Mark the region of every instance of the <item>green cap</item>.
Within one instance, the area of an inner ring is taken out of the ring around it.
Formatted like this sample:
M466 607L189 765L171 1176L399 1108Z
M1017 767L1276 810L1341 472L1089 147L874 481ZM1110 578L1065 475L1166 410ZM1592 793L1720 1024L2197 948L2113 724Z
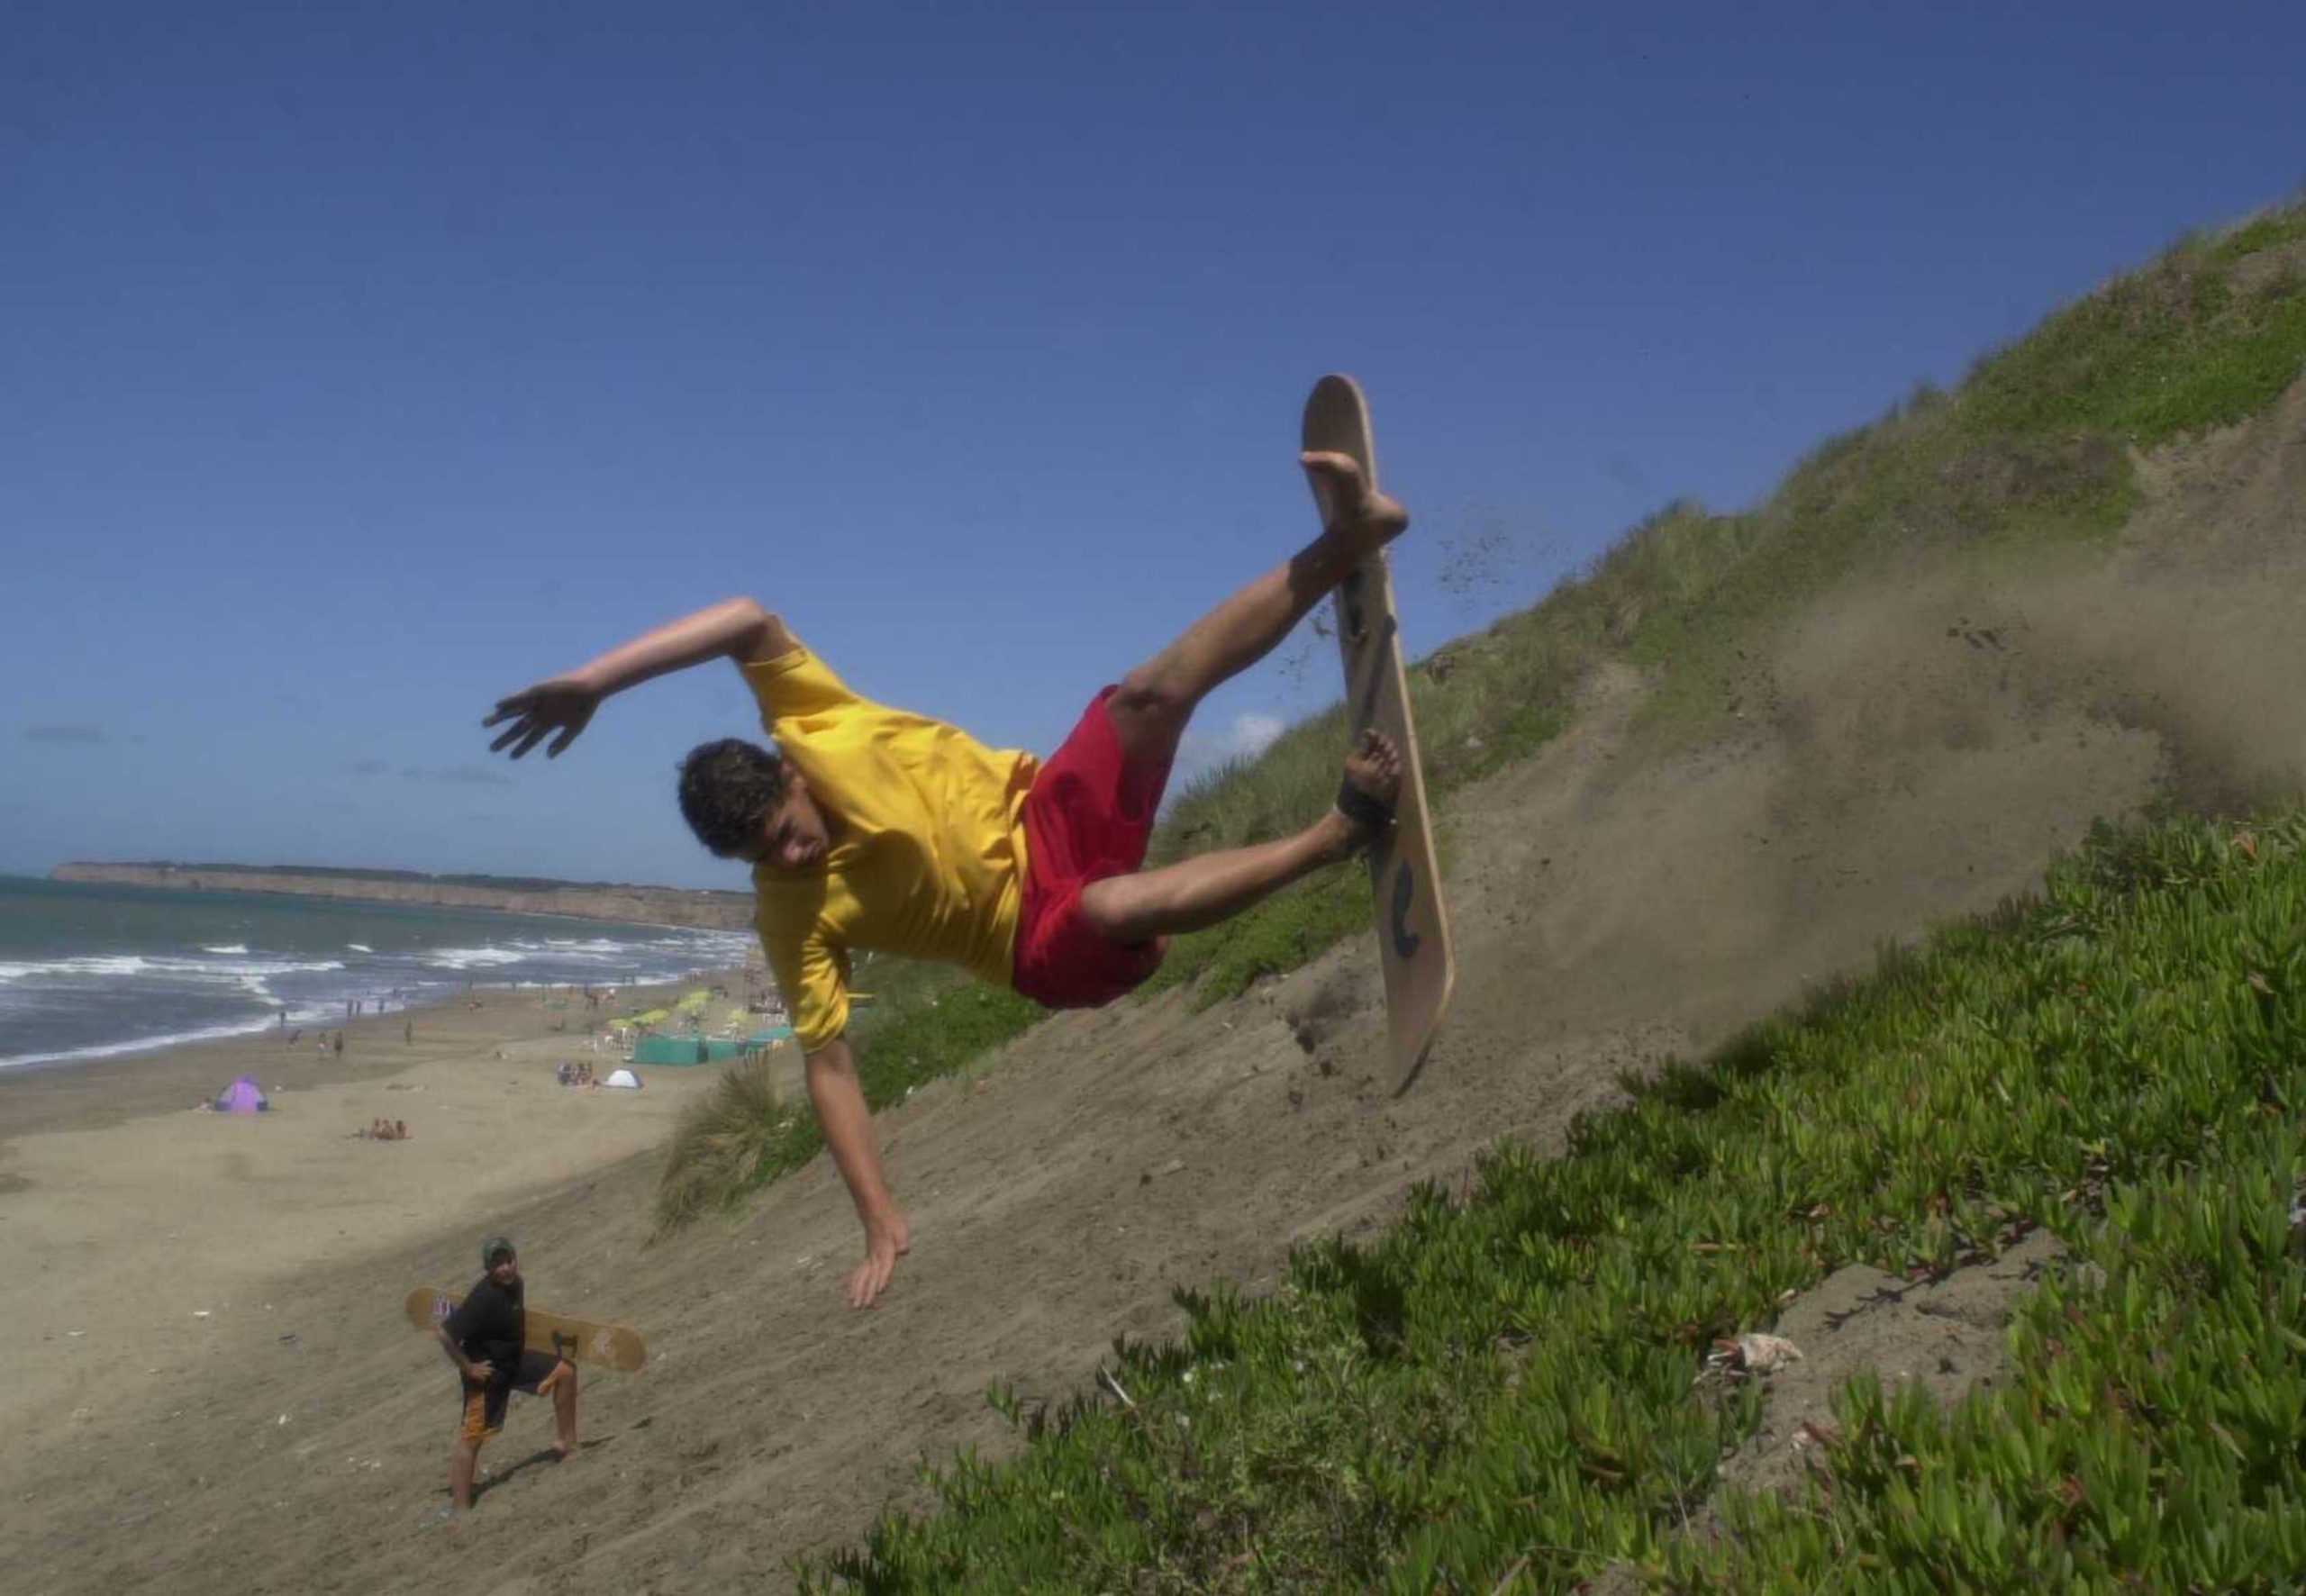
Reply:
M488 1238L482 1245L481 1253L484 1269L491 1267L498 1255L509 1255L517 1256L516 1250L509 1238L503 1236L495 1236Z

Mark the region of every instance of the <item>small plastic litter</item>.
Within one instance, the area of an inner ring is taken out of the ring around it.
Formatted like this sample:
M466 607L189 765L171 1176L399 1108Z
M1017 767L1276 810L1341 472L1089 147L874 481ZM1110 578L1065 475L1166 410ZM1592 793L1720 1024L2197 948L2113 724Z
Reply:
M1767 1375L1804 1356L1793 1343L1781 1336L1755 1332L1739 1336L1734 1340L1716 1340L1715 1349L1707 1361L1711 1367L1730 1373L1749 1375Z
M1766 1374L1804 1356L1800 1349L1787 1338L1770 1334L1750 1333L1738 1338L1737 1346L1745 1368L1753 1374Z

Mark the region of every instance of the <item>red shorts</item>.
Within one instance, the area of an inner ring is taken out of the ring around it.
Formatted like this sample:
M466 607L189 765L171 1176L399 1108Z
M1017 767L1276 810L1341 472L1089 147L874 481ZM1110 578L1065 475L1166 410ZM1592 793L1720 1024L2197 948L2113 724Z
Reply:
M1013 985L1019 993L1049 1008L1094 1008L1124 994L1144 981L1162 961L1164 941L1128 945L1113 942L1094 930L1081 915L1080 892L1092 882L1140 867L1171 766L1132 759L1124 750L1105 703L1116 688L1109 685L1099 692L1067 739L1038 773L1024 804L1028 861L1013 962Z

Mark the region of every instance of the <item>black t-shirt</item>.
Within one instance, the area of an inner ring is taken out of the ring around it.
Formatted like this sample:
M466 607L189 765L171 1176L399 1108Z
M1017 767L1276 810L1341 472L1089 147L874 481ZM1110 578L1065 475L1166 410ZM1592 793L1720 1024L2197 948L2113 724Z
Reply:
M443 1322L444 1328L468 1359L489 1362L499 1377L508 1377L516 1369L525 1339L524 1282L504 1289L485 1274Z

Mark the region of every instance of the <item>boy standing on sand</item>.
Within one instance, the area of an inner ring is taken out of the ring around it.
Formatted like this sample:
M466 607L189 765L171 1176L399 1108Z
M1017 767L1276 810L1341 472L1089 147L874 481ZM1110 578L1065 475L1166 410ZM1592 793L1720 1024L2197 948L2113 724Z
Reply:
M525 1347L524 1286L510 1239L496 1236L483 1244L484 1276L433 1331L460 1374L460 1422L450 1476L452 1507L457 1513L469 1510L478 1450L484 1439L500 1433L512 1391L535 1395L552 1394L557 1421L556 1452L565 1459L576 1448L577 1370L573 1363Z
M1161 963L1169 936L1220 923L1320 866L1346 858L1389 826L1403 773L1399 752L1380 733L1364 732L1346 759L1337 806L1294 836L1143 870L1143 857L1173 760L1192 712L1212 690L1266 655L1361 562L1405 530L1409 515L1342 454L1307 451L1299 460L1333 510L1319 538L1203 616L1163 650L1094 695L1073 733L1045 764L1026 752L989 750L954 727L859 698L754 600L734 598L655 629L577 668L501 699L484 725L513 722L491 745L518 759L548 737L555 757L581 733L604 699L652 677L717 658L733 659L753 691L776 752L730 739L695 748L683 764L678 796L685 820L708 850L751 864L759 934L803 1050L811 1099L866 1231L866 1256L847 1282L849 1306L867 1307L882 1293L908 1243L907 1225L888 1191L846 1032L849 955L859 948L954 964L1052 1008L1099 1006L1135 988Z

